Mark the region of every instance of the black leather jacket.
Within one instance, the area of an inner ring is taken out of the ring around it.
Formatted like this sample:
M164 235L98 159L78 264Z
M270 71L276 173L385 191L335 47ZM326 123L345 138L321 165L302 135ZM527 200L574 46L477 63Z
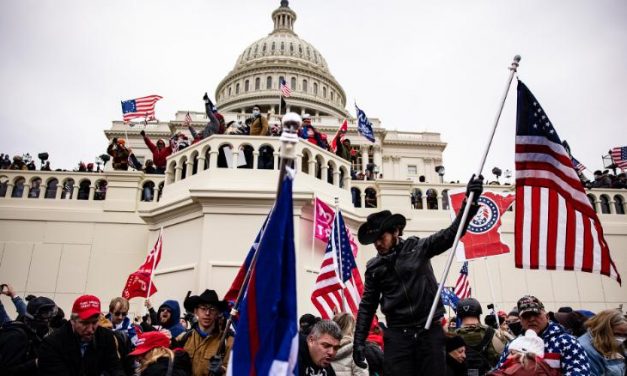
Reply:
M378 255L369 261L366 268L364 290L358 313L354 338L355 345L363 345L368 334L373 316L379 304L386 318L387 326L392 328L405 327L424 327L438 287L436 278L430 261L431 257L441 254L450 248L453 244L456 232L461 221L462 209L457 217L450 226L426 238L410 237L406 239L399 238L398 244L386 256ZM444 307L440 301L435 313L434 321L444 315ZM475 215L479 207L473 204L468 216L466 225Z

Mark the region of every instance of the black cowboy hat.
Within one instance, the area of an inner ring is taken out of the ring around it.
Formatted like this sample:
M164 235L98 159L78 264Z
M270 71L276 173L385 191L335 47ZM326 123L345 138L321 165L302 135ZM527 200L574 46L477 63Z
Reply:
M219 300L217 293L214 290L206 289L202 294L198 295L191 296L185 299L184 304L184 308L188 311L193 311L198 305L203 304L208 304L213 306L217 308L220 312L225 312L228 306L227 302L223 300Z
M374 213L369 215L365 223L361 225L358 231L358 239L361 244L366 245L374 243L383 232L398 228L402 232L406 224L406 218L400 214L392 214L388 209L380 212Z

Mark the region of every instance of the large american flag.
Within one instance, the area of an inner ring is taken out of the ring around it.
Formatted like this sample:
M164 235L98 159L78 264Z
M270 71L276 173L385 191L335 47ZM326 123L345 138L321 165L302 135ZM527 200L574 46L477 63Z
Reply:
M515 159L516 165L515 255L515 264L517 268L552 270L573 270L604 274L620 282L620 276L611 258L608 246L604 238L601 224L574 169L568 154L548 117L534 96L520 80L518 86L516 145Z
M150 120L155 119L155 105L158 100L162 99L162 97L158 95L152 95L144 97L123 101L121 102L124 122L127 122L135 118L143 118L146 120Z
M471 296L471 289L469 280L468 275L468 263L469 262L465 261L462 266L461 271L460 269L460 274L456 282L454 289L454 293L460 300L468 298Z
M622 146L624 147L616 147L611 150L611 156L614 164L618 167L624 170L627 170L627 146Z
M343 218L340 211L338 211L334 222L322 263L320 272L317 278L311 298L314 305L320 313L323 319L331 319L337 312L350 312L356 316L363 291L361 281Z
M191 125L192 121L191 115L188 111L187 113L184 120L184 125L189 127Z
M290 97L292 93L292 91L291 89L285 80L286 79L281 79L280 84L280 90L283 97Z

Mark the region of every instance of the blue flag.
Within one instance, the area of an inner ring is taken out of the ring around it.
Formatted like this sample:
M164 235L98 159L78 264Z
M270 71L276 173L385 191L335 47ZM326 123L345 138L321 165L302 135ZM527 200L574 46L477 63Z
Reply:
M442 290L441 295L441 300L444 305L448 305L449 306L454 310L456 310L457 304L460 300L458 296L453 292L451 288L444 287Z
M254 265L248 286L240 307L240 317L227 373L229 375L291 375L295 373L298 350L296 271L293 217L292 180L289 176L282 183L280 194L270 215L263 235L259 242L257 259Z
M372 124L369 120L364 112L355 104L358 121L358 132L363 136L369 140L369 141L374 143L375 139L373 131Z

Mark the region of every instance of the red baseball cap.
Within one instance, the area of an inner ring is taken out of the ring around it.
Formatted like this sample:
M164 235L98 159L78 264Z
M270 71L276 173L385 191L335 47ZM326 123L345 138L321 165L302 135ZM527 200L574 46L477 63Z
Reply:
M77 315L81 320L85 320L95 315L99 315L101 312L101 305L100 301L96 296L90 295L83 295L78 298L75 301L72 308L72 313Z
M136 356L141 355L155 348L160 347L169 347L170 343L170 340L164 333L156 331L147 332L140 334L136 344L135 350L128 354L131 356Z

